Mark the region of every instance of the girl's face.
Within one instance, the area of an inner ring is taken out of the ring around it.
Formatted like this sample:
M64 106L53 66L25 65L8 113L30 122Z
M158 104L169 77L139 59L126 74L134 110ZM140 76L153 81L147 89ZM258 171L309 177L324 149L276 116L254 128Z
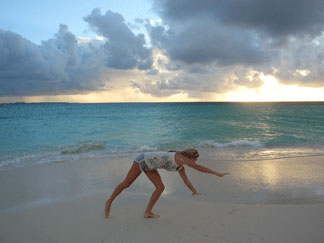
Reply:
M198 151L195 151L193 154L194 158L197 160L200 155L199 155Z
M192 154L192 158L189 159L190 163L188 163L192 165L195 164L199 156L199 154L197 150L194 150Z

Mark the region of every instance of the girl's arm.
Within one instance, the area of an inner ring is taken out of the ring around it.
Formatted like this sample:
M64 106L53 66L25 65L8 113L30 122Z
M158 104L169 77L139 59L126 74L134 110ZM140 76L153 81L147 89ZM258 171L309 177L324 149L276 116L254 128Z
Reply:
M215 175L219 177L224 177L222 176L227 175L230 173L226 172L228 173L220 173L212 170L206 167L202 166L198 164L188 164L189 167L190 165L190 167L195 169L201 172L207 173Z
M189 180L185 172L185 168L183 167L178 171L179 173L179 174L184 182L187 186L192 192L192 195L194 195L201 194L197 192Z

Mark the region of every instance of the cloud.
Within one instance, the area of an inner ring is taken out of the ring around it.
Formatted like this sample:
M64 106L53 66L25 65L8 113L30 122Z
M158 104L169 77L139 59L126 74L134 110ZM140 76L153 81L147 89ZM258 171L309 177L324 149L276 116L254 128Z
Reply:
M123 17L119 14L108 11L102 16L99 9L94 9L91 14L84 18L89 24L99 35L95 40L77 37L68 30L68 26L61 24L57 33L50 39L44 41L39 45L33 43L17 33L0 29L0 96L24 96L43 95L74 94L107 89L110 70L118 69L123 70L135 69L144 70L150 70L152 65L152 53L150 48L146 47L145 39L142 34L135 35L125 23Z
M260 41L257 36L250 32L234 27L226 27L215 21L211 17L192 18L179 26L172 22L168 29L161 25L153 26L148 23L146 25L153 45L164 50L167 55L173 60L178 60L189 64L198 63L216 63L220 65L236 65L234 64L246 65L257 64L265 62L267 58L260 46Z
M94 9L84 19L97 36L94 40L87 37L77 37L70 32L67 25L60 25L57 33L50 39L44 41L38 46L17 33L0 29L0 96L24 96L70 94L78 94L115 88L121 77L123 81L120 86L157 97L169 97L176 94L201 99L209 97L216 93L224 93L242 86L253 89L260 88L264 82L259 78L265 75L273 75L283 83L314 87L323 87L324 43L324 6L324 2L317 0L304 1L300 0L225 0L203 0L199 1L187 0L154 0L154 9L160 14L158 21L136 19L136 25L144 25L150 38L148 43L144 34L134 34L131 24L126 23L122 15L109 11L102 14L100 9Z
M199 1L191 0L180 0L176 1L170 0L155 0L154 4L155 8L167 22L176 21L186 21L194 17L210 16L225 25L229 25L262 31L275 38L290 36L303 36L308 35L315 36L320 35L324 28L324 1L320 0L270 0L228 0L224 1L220 0L203 0Z
M165 97L176 94L181 94L186 93L189 98L199 98L203 99L211 96L211 94L218 93L224 93L238 86L245 86L251 88L257 88L263 85L263 82L260 78L261 73L253 70L242 67L223 67L219 68L215 66L208 66L196 64L194 65L182 65L178 70L164 71L155 76L143 80L139 82L133 82L131 86L143 93L149 94L155 97Z
M224 1L206 0L199 1L187 0L155 0L154 7L161 18L161 22L153 24L147 19L145 23L153 47L159 50L165 57L154 64L155 68L160 70L159 75L133 84L136 89L154 96L161 97L184 92L193 97L202 97L211 93L220 93L229 91L241 86L253 89L263 86L262 75L273 75L283 83L303 86L324 87L323 55L324 47L323 37L324 23L324 2L315 0L308 1L276 0L272 1L262 0L228 0Z
M224 1L216 0L204 0L200 1L190 0L154 0L154 9L159 13L163 20L162 24L152 26L148 22L147 25L153 45L164 50L167 55L173 60L178 60L188 63L210 63L215 62L221 65L248 65L263 64L269 62L269 58L274 56L270 47L283 47L292 38L302 38L309 37L313 38L320 35L324 30L324 0L312 0L308 1L300 0L228 0Z
M282 83L289 84L296 84L301 86L314 87L324 87L324 42L323 38L319 38L317 41L303 40L296 40L290 43L290 45L280 52L278 57L273 60L272 66L273 70L271 74L278 78Z
M0 92L0 96L38 95L43 94L73 93L104 88L104 84L100 78L103 66L101 63L103 58L99 50L91 47L91 44L86 47L77 45L77 38L69 31L66 25L60 25L59 31L55 35L53 39L43 41L41 45L37 45L18 34L10 31L0 30L0 81L1 87Z
M107 38L108 40L103 47L103 51L107 53L107 66L118 69L132 69L137 67L138 69L143 70L150 69L152 64L152 53L151 49L146 47L146 43L144 35L142 34L135 35L126 24L122 15L109 11L102 15L100 9L94 9L91 14L85 17L84 18L95 32Z

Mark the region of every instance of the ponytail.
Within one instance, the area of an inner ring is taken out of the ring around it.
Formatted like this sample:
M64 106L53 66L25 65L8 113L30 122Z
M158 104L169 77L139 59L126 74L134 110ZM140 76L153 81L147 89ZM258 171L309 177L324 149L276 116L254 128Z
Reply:
M185 157L191 159L200 157L199 156L199 154L197 150L193 148L190 148L180 151L173 150L169 150L169 152L177 152L184 156Z

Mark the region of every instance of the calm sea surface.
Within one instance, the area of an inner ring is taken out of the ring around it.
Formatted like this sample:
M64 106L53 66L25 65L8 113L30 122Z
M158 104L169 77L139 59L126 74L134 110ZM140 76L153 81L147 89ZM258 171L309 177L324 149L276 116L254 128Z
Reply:
M187 147L196 147L200 151L215 153L218 159L240 162L267 159L275 159L285 157L324 155L324 103L141 103L95 104L45 103L29 104L10 104L0 105L0 169L48 162L91 157L135 156L138 152L174 149L181 149Z

